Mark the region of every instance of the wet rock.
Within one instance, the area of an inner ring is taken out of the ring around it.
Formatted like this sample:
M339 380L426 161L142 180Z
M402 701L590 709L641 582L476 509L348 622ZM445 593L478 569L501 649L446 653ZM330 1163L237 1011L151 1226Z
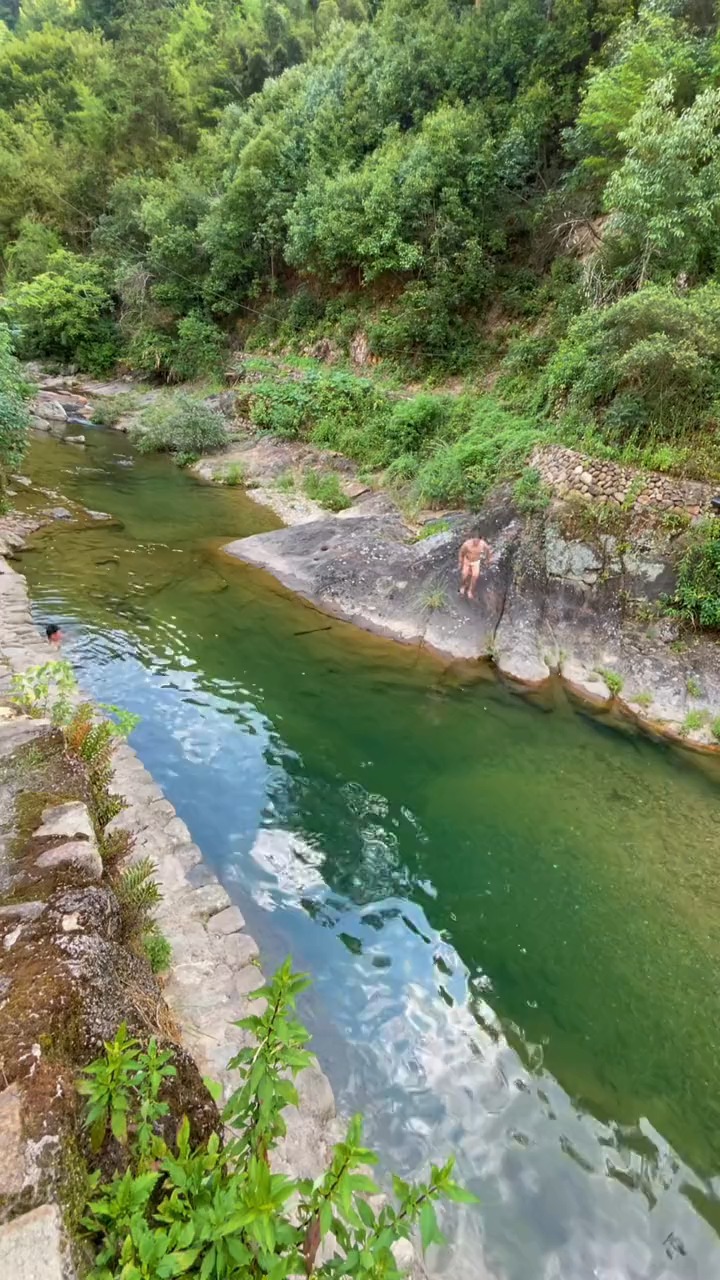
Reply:
M59 400L51 393L40 392L30 406L30 410L34 417L49 422L66 422L67 418L66 412Z
M64 443L84 447L86 443L85 435L79 434L77 435L66 435L62 438Z

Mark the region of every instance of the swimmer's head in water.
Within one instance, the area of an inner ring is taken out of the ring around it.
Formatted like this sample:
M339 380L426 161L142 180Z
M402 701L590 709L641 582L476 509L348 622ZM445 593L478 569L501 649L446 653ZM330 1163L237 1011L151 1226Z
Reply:
M59 643L62 639L62 632L60 626L54 623L50 623L45 628L47 640L50 644Z

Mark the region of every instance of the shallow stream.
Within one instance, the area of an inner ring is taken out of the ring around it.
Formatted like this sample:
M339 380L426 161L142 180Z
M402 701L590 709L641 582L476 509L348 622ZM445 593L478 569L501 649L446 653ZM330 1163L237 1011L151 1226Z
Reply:
M113 524L46 530L23 559L39 621L64 622L83 683L94 695L142 714L132 741L248 919L268 970L288 952L315 980L303 1011L343 1112L365 1111L369 1137L387 1165L412 1174L454 1150L462 1177L483 1203L446 1219L453 1246L433 1260L433 1274L455 1280L712 1280L720 1275L720 842L718 838L718 770L569 707L557 691L553 707L533 705L468 668L444 668L429 655L372 637L320 614L260 573L222 556L224 541L275 526L274 517L239 491L206 487L159 458L137 458L123 436L97 430L84 452L45 438L33 444L27 470L34 480L115 517Z

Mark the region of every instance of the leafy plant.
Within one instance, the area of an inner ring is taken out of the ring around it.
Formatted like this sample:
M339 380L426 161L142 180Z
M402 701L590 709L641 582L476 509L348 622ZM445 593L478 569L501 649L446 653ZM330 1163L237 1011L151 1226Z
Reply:
M543 482L539 471L534 468L527 468L515 483L513 489L513 494L517 507L523 514L532 515L546 509L549 505L552 497L551 492Z
M715 716L710 723L710 730L715 740L720 742L720 716Z
M77 683L70 663L65 660L51 660L13 675L11 682L11 702L26 714L35 717L50 716L55 725L66 724L72 713L72 701L77 689Z
M701 729L707 722L709 717L707 711L696 709L691 709L686 714L679 731L682 736L686 736L691 732Z
M424 1248L442 1240L433 1205L441 1196L465 1204L476 1200L452 1180L452 1161L432 1167L427 1182L413 1186L396 1177L393 1184L397 1204L371 1205L378 1188L367 1171L377 1158L362 1143L361 1118L352 1119L345 1140L336 1145L328 1170L314 1181L272 1172L269 1155L286 1128L283 1112L299 1100L293 1078L312 1060L305 1047L309 1036L295 1016L296 1001L308 982L286 962L266 986L249 997L262 1002L263 1011L237 1024L253 1039L229 1064L240 1072L240 1084L227 1103L223 1118L231 1136L224 1147L217 1132L204 1145L192 1145L189 1120L181 1121L175 1146L169 1149L160 1131L165 1112L158 1095L171 1069L170 1055L152 1042L145 1055L123 1028L101 1058L86 1070L81 1088L87 1098L87 1123L98 1142L109 1127L128 1145L129 1167L103 1186L95 1175L83 1223L96 1251L91 1280L142 1280L185 1275L204 1280L241 1280L258 1275L280 1280L301 1274L361 1280L401 1280L391 1247L419 1225ZM319 1246L332 1235L332 1256L318 1265Z
M166 937L158 930L144 934L142 938L142 946L153 973L159 974L169 970L172 958L172 946Z
M691 532L689 544L679 565L678 580L674 596L665 601L667 612L697 627L710 630L720 629L720 529L716 520L708 519L695 526Z
M168 1112L168 1105L158 1099L164 1081L177 1073L171 1061L171 1051L159 1049L155 1039L151 1039L145 1051L137 1039L129 1035L127 1025L122 1023L113 1041L105 1043L105 1055L85 1068L76 1086L80 1094L86 1098L85 1126L89 1129L92 1147L96 1151L100 1149L109 1129L117 1142L124 1146L132 1134L138 1159L141 1164L150 1151L155 1124ZM131 1177L125 1185L128 1190L133 1182Z
M292 471L288 470L277 476L274 482L274 486L278 491L288 493L294 491L295 487L295 477Z
M693 676L688 676L686 683L686 688L689 696L695 698L700 698L702 695L702 689L698 680Z
M227 436L222 416L198 399L183 393L178 393L146 410L138 423L133 425L129 433L132 442L139 451L144 453L157 451L173 453L177 461L186 464L206 452L220 448L227 443Z
M610 668L594 668L604 681L611 695L615 697L622 691L624 684L623 677L617 672Z
M155 878L156 866L152 859L146 856L138 859L113 879L113 889L120 905L125 936L141 936L145 933L152 933L154 928L153 911L162 900L162 893Z
M119 342L113 316L113 304L107 274L102 265L62 249L49 256L46 270L27 282L20 282L10 287L5 302L7 313L19 330L21 351L26 357L46 356L75 362L92 372L106 370L116 361L119 351Z
M7 325L0 322L0 505L3 501L8 474L20 465L24 456L27 443L29 419L26 403L29 390L23 378L19 363L15 357L12 334Z
M351 500L343 493L337 473L332 472L323 474L316 471L307 471L303 478L303 491L307 497L316 501L322 506L334 512L351 507Z

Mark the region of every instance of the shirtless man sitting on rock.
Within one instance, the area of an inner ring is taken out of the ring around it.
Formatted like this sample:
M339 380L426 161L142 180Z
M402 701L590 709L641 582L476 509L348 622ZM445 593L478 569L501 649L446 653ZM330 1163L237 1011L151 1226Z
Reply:
M459 554L459 567L461 574L461 585L459 591L460 596L465 595L467 599L476 599L476 586L481 569L491 563L493 554L490 545L480 536L467 539L461 546Z

